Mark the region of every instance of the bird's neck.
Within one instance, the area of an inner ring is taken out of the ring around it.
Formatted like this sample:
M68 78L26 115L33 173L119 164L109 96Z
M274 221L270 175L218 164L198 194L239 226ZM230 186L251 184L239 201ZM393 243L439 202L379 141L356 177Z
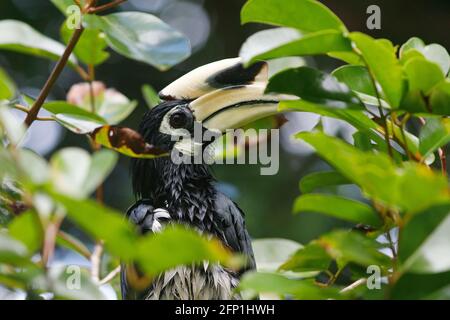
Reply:
M203 164L175 164L168 158L160 158L153 160L140 160L140 165L134 165L133 174L133 183L137 192L141 197L151 199L155 204L155 206L166 207L170 212L172 217L179 220L191 223L197 226L207 229L211 228L214 202L216 192L213 185L214 179L207 165Z

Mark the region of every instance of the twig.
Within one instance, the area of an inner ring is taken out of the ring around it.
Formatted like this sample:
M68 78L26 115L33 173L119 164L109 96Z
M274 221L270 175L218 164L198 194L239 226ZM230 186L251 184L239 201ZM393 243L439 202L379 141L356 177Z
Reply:
M28 114L30 110L26 107L19 104L15 104L13 107L18 110L22 111ZM41 121L55 121L55 119L51 117L36 117L36 119L34 120Z
M44 238L44 243L42 251L42 264L44 268L46 268L48 263L53 255L55 247L56 238L61 222L60 218L58 221L50 222L45 231Z
M114 7L128 0L115 0L109 3L92 8L91 7L88 11L88 13L98 13Z
M120 265L113 270L106 276L103 279L99 281L99 285L103 285L109 282L115 278L120 272L121 271L121 267Z
M91 277L95 282L99 282L100 280L101 257L103 253L103 241L98 241L95 246L92 254L90 258L91 262Z
M447 176L447 171L446 156L445 152L443 148L438 148L438 154L440 159L441 165L441 169L444 176Z
M60 230L59 231L57 236L67 242L76 249L76 251L88 260L92 259L91 258L91 253L82 243L78 243L72 236Z
M51 73L40 93L37 99L29 111L27 116L24 122L28 127L36 120L37 116L51 89L61 73L65 66L83 31L82 25L80 28L75 30L63 54L58 61Z
M366 278L362 278L358 280L346 287L341 290L340 293L344 293L352 290L360 286L361 285L365 284L367 281L367 279Z

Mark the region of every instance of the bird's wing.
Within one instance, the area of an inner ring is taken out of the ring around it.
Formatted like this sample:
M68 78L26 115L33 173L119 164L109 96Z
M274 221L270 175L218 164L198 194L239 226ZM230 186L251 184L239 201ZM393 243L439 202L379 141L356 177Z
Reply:
M226 243L230 248L236 252L244 254L248 259L245 268L241 271L242 273L248 270L256 269L256 265L250 237L245 225L244 214L240 208L229 198L221 193L217 193L215 204L216 208L216 216L219 223L220 231L223 235Z

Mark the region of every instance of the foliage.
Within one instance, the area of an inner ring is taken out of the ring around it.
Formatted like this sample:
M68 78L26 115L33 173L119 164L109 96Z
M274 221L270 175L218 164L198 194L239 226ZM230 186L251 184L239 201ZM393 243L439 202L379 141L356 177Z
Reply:
M386 39L376 39L359 32L348 32L342 21L323 5L316 0L248 0L241 13L242 23L257 22L278 26L253 36L242 46L241 57L249 64L262 59L276 59L292 56L326 55L346 62L330 74L304 66L281 71L272 76L266 91L297 96L298 100L281 101L279 111L310 112L342 120L356 130L351 143L322 133L320 127L314 132L301 132L294 136L310 144L336 171L314 172L300 180L300 194L293 206L293 212L316 212L358 224L353 231L336 230L322 236L299 249L284 262L276 272L247 274L244 278L240 288L257 292L270 292L285 298L291 297L303 299L375 298L398 299L437 299L449 297L445 290L450 286L448 255L450 248L448 228L450 198L444 149L450 138L448 125L449 105L449 69L450 57L445 48L437 44L426 45L420 38L412 38L399 48ZM327 187L345 185L358 186L364 199L350 199L327 193ZM362 285L375 279L368 270L374 265L387 280L377 289L370 290ZM290 273L317 271L306 279ZM261 33L270 34L275 37L263 37ZM250 44L258 49L253 51L249 50Z
M299 183L300 194L293 204L294 213L315 212L356 224L353 230L333 230L302 246L292 241L276 239L254 241L255 255L260 271L245 274L239 289L251 294L268 293L284 298L313 299L385 298L390 299L447 299L450 282L449 236L450 230L450 202L445 154L445 147L450 141L450 81L448 77L450 58L444 47L412 38L399 47L384 39L375 39L360 32L349 32L342 21L324 5L314 0L249 0L241 10L242 23L255 22L277 26L252 35L243 45L240 54L246 66L261 60L288 62L272 76L266 91L297 96L295 100L281 101L279 112L308 112L341 120L356 130L351 142L327 135L317 126L315 132L300 132L294 137L308 143L334 169L307 175ZM117 163L119 153L132 157L151 158L166 155L148 143L135 131L119 125L135 110L136 101L95 79L95 69L109 60L109 50L164 71L190 56L190 48L186 38L157 18L147 13L127 12L104 14L90 2L79 1L82 27L78 29L70 27L77 18L72 8L78 2L70 0L51 0L66 18L60 29L61 41L49 38L23 22L14 20L0 21L0 49L58 61L48 83L54 83L65 64L77 72L82 82L73 86L65 101L47 101L51 87L44 87L36 100L19 93L13 78L0 68L0 243L0 284L9 288L24 290L30 299L48 291L57 299L104 299L101 286L116 276L120 261L135 262L145 274L144 280L177 265L195 263L205 260L222 263L231 268L238 266L242 259L233 255L214 239L206 239L182 227L169 228L157 235L141 235L121 214L103 204L102 189L105 181ZM55 121L67 129L89 140L92 151L70 147L56 151L48 160L20 146L33 121ZM69 290L70 268L58 268L50 264L54 249L62 246L92 261L90 268L81 268L81 289ZM303 56L323 55L342 61L343 65L329 74L304 65ZM97 243L93 250L75 236L63 232L60 225L66 220L72 222ZM361 198L353 199L330 193L331 187L351 185L361 191ZM151 85L144 85L142 94L150 109L160 101ZM379 289L370 290L364 284L374 280L368 270L375 266L384 278ZM28 117L24 124L19 121L12 109L23 111ZM50 116L41 118L40 109L48 111Z

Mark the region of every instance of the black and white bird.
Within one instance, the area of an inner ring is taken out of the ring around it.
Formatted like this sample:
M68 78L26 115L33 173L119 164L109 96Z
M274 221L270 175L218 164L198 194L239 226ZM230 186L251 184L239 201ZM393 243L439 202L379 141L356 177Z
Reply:
M204 263L200 265L178 267L162 274L151 282L147 289L137 291L130 286L131 273L127 267L122 268L121 281L123 299L240 299L239 295L234 293L234 288L238 285L241 274L256 267L250 237L246 229L243 212L234 202L214 188L214 179L206 163L175 163L171 157L152 159L133 159L132 170L133 189L139 200L127 212L128 218L144 232L159 232L166 224L174 222L187 225L203 234L217 237L232 251L246 255L248 262L244 269L239 272L228 270L219 265ZM139 128L140 133L148 143L168 152L176 151L180 156L193 157L206 150L210 145L210 141L202 141L194 137L195 128L222 134L227 129L238 128L260 118L275 114L277 109L277 97L264 94L268 79L268 65L263 62L256 63L245 69L239 57L211 63L191 71L162 90L159 95L164 102L145 113Z

